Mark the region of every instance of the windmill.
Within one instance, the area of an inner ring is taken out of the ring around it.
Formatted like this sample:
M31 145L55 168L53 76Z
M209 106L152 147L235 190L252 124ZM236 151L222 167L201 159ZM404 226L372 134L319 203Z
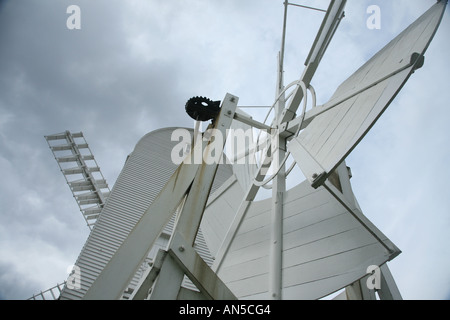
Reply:
M275 101L270 108L274 115L270 124L259 122L246 115L238 105L239 98L228 93L220 103L199 97L188 100L185 111L197 122L194 130L186 129L192 143L183 153L184 161L176 166L170 157L178 142L172 140L172 134L177 128L164 128L148 134L141 139L128 159L106 202L95 203L100 210L90 235L77 260L79 286L66 285L62 290L60 299L318 299L343 289L342 297L352 299L375 299L375 290L368 285L373 267L378 267L381 286L376 289L381 299L402 299L387 264L401 252L362 212L352 191L350 180L351 174L345 160L376 122L414 72L424 66L424 54L440 23L448 1L439 1L339 86L329 101L321 106L316 106L315 91L310 83L344 15L345 0L332 0L305 63L305 69L299 80L285 86L283 77L284 47L288 6L301 6L285 1L285 15L281 50L278 61L278 76ZM220 160L229 130L235 128L265 130L268 138L256 139L256 147L245 150L243 157L248 160L255 155L254 150L260 152L259 162L246 161L240 165ZM307 180L290 190L286 189L286 178L295 166L300 168ZM76 197L79 202L102 192L95 191L95 182L85 174L85 181L76 182L89 189L90 195ZM271 189L272 195L269 199L256 201L257 192L264 187ZM200 122L211 121L206 131L200 134ZM287 169L288 157L293 157L293 164ZM312 96L312 107L308 109L308 96ZM195 161L195 154L201 154L201 161Z

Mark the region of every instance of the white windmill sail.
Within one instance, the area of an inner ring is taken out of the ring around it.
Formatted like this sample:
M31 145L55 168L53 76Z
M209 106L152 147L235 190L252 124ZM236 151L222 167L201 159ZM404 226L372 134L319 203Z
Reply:
M109 187L82 132L73 133L68 130L62 133L47 135L45 138L56 160L77 203L89 229L93 228L103 208L110 193ZM39 299L59 299L61 293L67 282L64 282L32 296L30 299L34 300Z
M339 87L329 102L312 110L306 117L314 119L300 135L289 143L288 147L303 172L315 188L321 185L325 180L356 146L375 123L392 101L414 71L422 66L424 61L423 56L439 25L446 7L447 1L438 1L436 4L372 58Z
M45 138L70 188L84 218L89 228L92 229L103 207L110 192L107 182L103 176L97 163L82 132L72 134L69 130L62 133L49 135L48 134Z
M351 189L343 190L347 198L353 197L353 210L357 212L358 218L364 221L365 227L338 201L324 188L315 189L306 181L285 193L283 200L284 213L283 220L283 240L282 293L283 299L319 299L351 284L365 276L370 265L381 266L397 256L401 252L392 242L364 217L354 199ZM271 199L251 203L242 222L239 227L222 262L216 271L219 276L239 299L270 299L268 290ZM340 185L349 184L347 170L343 170L339 174Z
M65 283L58 284L51 288L40 292L27 299L28 300L57 300L59 297L66 283L64 282Z

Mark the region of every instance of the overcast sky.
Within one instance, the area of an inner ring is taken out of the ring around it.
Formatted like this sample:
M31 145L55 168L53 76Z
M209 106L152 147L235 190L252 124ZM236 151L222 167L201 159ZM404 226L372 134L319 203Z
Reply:
M193 126L193 122L184 111L185 101L199 94L220 101L228 91L240 98L240 105L272 105L275 96L276 57L280 47L284 0L95 0L1 0L0 5L0 220L0 299L23 299L66 280L66 268L74 263L88 235L89 230L43 136L68 130L75 132L83 131L108 183L112 187L128 155L142 136L161 127ZM414 74L395 101L366 138L346 160L353 173L353 188L364 213L404 252L389 265L404 299L450 299L450 202L448 182L450 178L450 135L449 44L450 20L447 10L440 29L426 55L425 66ZM346 15L313 81L320 104L325 103L340 83L407 26L434 4L436 0L348 0ZM285 73L286 83L299 79L307 55L323 17L321 12L289 7ZM68 6L74 4L81 8L81 30L69 30L66 25ZM381 30L369 30L366 25L368 6L373 4L381 8ZM305 1L298 2L326 9L329 1Z

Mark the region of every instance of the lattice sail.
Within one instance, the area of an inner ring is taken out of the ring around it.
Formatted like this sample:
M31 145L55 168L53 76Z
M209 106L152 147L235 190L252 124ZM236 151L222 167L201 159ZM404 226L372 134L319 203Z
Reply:
M108 185L100 170L100 169L86 141L82 132L74 133L67 131L63 133L45 136L45 137L66 180L89 228L93 227L103 207L110 192Z
M44 291L42 291L39 293L35 294L27 300L57 300L59 297L61 293L64 286L65 286L66 282L64 282Z

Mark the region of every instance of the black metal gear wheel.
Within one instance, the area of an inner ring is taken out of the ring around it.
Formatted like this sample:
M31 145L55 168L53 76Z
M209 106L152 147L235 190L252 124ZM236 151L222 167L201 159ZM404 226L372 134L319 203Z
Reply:
M214 119L219 114L220 108L220 101L213 101L207 98L203 97L194 97L189 99L186 104L185 109L188 115L193 119L197 121L208 121Z

